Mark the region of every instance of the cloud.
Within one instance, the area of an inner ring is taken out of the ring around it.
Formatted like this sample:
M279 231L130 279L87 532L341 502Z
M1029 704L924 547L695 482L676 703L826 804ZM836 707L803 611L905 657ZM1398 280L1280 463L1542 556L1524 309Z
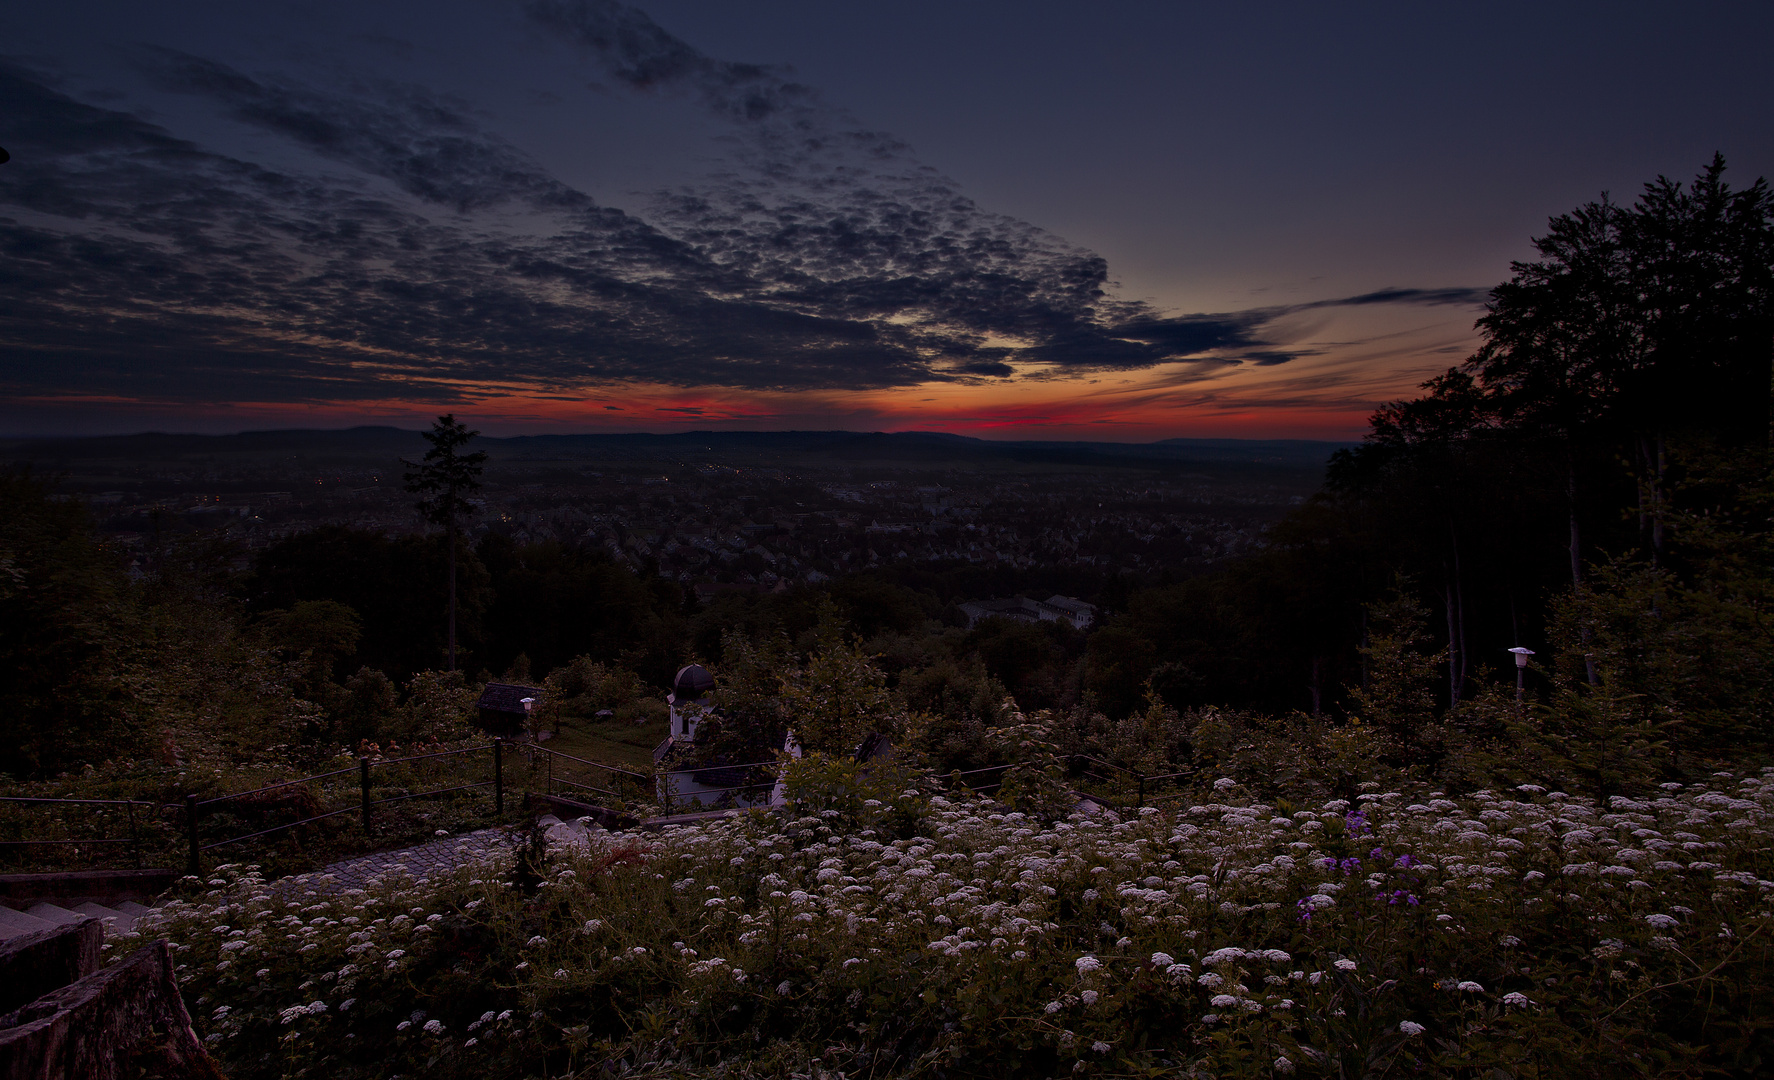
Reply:
M894 138L853 121L783 69L707 57L628 5L588 0L532 0L524 17L575 47L620 93L685 93L730 127L732 158L725 170L627 209L603 206L482 125L471 105L420 87L365 75L339 75L325 87L184 52L142 48L133 55L145 79L274 139L275 153L229 150L60 88L20 63L0 59L0 140L15 156L0 173L0 394L130 396L161 401L369 402L514 393L570 395L590 387L632 384L785 392L873 390L945 381L966 384L1178 366L1180 373L1289 363L1316 351L1285 339L1278 320L1302 310L1340 306L1476 303L1477 290L1390 289L1338 300L1236 313L1175 315L1111 297L1107 261L1026 222L981 208Z
M815 110L813 91L788 78L785 68L714 60L664 30L640 9L607 0L533 0L524 7L530 19L563 34L598 57L616 80L635 91L684 86L696 92L706 106L728 119L753 122Z
M1432 289L1395 287L1383 289L1351 297L1297 305L1298 309L1330 307L1350 307L1383 304L1415 304L1429 306L1474 306L1482 304L1489 299L1490 289L1469 287Z
M141 66L165 89L208 96L225 104L235 118L282 135L320 155L392 181L404 191L423 200L451 206L464 213L520 200L540 209L582 209L592 205L587 195L565 186L507 143L476 129L462 111L415 87L358 84L345 94L330 94L299 85L258 81L220 63L164 48L142 51Z

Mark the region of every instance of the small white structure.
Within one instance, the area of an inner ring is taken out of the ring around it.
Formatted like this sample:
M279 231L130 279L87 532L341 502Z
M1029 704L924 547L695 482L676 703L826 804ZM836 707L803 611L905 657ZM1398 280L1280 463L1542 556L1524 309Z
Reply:
M695 741L696 732L706 708L705 699L715 686L713 675L700 665L691 664L681 668L674 679L673 692L666 697L670 711L670 726L668 744L674 739L686 744ZM660 755L656 752L656 760Z
M674 806L689 804L708 806L723 802L740 808L771 805L775 794L770 784L746 784L753 770L743 764L739 766L714 766L692 769L670 769L656 772L658 793L662 802ZM691 664L681 668L674 679L673 691L668 697L670 730L668 736L653 752L656 765L663 763L674 751L693 744L708 710L707 698L715 686L714 677L703 666Z

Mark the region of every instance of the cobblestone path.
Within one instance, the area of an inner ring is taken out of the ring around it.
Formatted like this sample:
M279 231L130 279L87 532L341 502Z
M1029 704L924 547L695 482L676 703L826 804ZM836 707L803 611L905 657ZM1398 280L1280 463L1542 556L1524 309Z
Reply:
M505 828L489 828L412 847L375 853L338 862L306 874L295 875L275 883L272 887L292 890L339 891L364 888L370 880L396 874L407 875L418 881L444 876L464 865L512 851L521 841L513 831Z

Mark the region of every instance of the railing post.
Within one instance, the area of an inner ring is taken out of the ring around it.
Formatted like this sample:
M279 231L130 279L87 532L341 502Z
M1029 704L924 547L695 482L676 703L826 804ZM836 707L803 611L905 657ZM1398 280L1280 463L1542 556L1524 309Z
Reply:
M359 764L363 826L367 836L371 830L371 812L370 763L368 757L360 756L358 760Z
M140 839L136 826L133 801L125 802L127 825L130 838L134 869L141 870L141 860Z
M496 814L503 816L504 808L504 794L502 764L503 754L503 738L496 735L493 740L493 754L494 770L495 804Z
M188 847L187 873L192 876L200 876L200 850L198 830L198 816L197 811L198 797L194 794L188 794L185 799L186 824Z

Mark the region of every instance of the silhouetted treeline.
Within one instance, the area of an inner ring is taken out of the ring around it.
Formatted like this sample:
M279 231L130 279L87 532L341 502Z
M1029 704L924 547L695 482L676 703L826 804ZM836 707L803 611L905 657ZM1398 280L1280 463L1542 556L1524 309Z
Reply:
M1660 178L1630 207L1604 199L1553 219L1535 261L1516 264L1511 279L1495 289L1479 326L1484 342L1472 359L1423 385L1425 395L1381 407L1364 444L1331 460L1324 492L1271 533L1269 549L1209 578L1141 592L1091 640L1088 685L1112 715L1133 709L1144 680L1172 705L1231 704L1268 710L1333 711L1365 678L1359 651L1368 639L1364 610L1398 582L1425 607L1442 671L1440 701L1452 707L1511 666L1510 646L1554 652L1552 617L1561 599L1588 588L1593 565L1633 563L1681 575L1699 570L1676 534L1683 515L1728 516L1759 496L1742 482L1768 447L1774 307L1774 227L1766 182L1732 191L1718 158L1689 185ZM1592 657L1581 674L1590 686L1601 681ZM1580 648L1597 630L1577 627Z

